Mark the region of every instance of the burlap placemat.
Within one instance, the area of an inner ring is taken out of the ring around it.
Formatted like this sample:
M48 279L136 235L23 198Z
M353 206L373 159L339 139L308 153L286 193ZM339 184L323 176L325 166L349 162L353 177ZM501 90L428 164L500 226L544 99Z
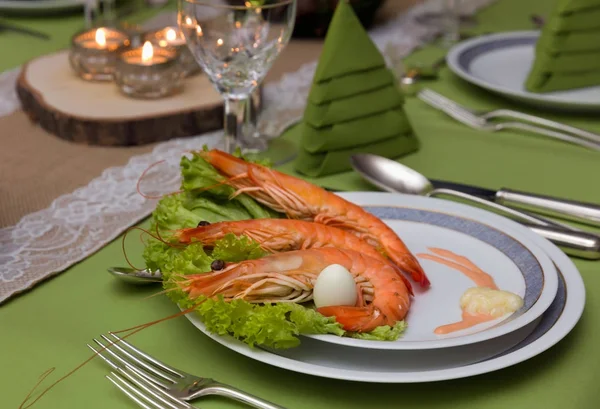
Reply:
M22 111L18 111L13 114L0 119L0 227L13 226L25 215L48 207L54 199L87 184L106 168L125 165L130 157L151 151L154 145L148 145L140 147L122 147L116 148L91 146L69 143L50 134L29 121ZM278 59L265 82L276 81L285 73L295 71L303 64L317 59L322 46L322 40L292 40L286 49ZM379 13L379 20L391 19L422 0L387 0Z

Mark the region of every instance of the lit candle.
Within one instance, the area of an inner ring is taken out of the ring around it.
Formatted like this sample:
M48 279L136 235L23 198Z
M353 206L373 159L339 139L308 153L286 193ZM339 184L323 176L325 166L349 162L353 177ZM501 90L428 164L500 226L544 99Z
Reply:
M186 41L184 35L178 28L174 27L167 27L160 30L150 33L146 36L146 40L154 42L163 47L177 47L183 45L185 45Z
M173 48L167 48L154 45L147 40L142 47L130 49L121 53L116 65L115 76L115 83L124 94L138 98L158 98L168 95L181 89L183 71L178 59L178 52Z
M130 45L130 39L125 33L115 29L100 27L100 28L79 32L72 37L72 45L69 56L71 66L78 76L86 80L101 81L108 81L112 79L117 54Z
M128 37L123 32L105 28L99 28L95 30L82 33L74 38L74 43L83 48L105 50L113 51L122 46L128 45L129 41Z
M185 35L178 27L166 27L159 30L147 33L144 37L145 40L162 47L175 49L179 55L179 60L184 69L185 76L190 76L200 72L200 67L193 56L188 47ZM189 16L182 20L182 28L189 37L189 28L194 27L199 30L199 26L195 26Z
M141 48L137 48L123 54L122 58L126 63L147 66L159 64L163 63L168 61L169 54L173 57L172 53L166 53L159 50L161 49L157 49L147 40Z

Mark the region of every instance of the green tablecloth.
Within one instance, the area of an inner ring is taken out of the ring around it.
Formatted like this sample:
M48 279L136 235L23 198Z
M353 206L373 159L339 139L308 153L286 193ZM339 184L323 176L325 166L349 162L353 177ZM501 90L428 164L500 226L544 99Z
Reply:
M281 370L249 359L226 349L199 332L183 317L150 328L130 338L134 343L174 365L188 371L219 379L291 409L358 408L408 408L525 409L547 408L592 409L600 406L600 390L596 380L600 375L600 307L598 263L576 260L588 290L586 310L581 320L572 333L556 346L532 359L501 371L466 379L426 384L375 385L329 380ZM126 328L177 312L177 308L163 296L145 298L157 292L156 288L132 288L116 281L105 272L108 266L126 264L117 241L40 286L0 307L0 354L1 408L16 408L43 371L54 366L58 368L44 384L56 379L91 355L84 345L103 332ZM422 143L421 151L401 161L430 176L497 188L503 186L599 202L600 192L593 183L600 166L600 155L576 147L531 136L509 133L489 134L472 131L413 99L407 104L410 118ZM134 406L103 378L108 368L97 358L36 403L38 408L114 408ZM502 0L480 13L481 31L530 29L529 13L547 13L552 5L546 0ZM464 83L444 70L441 79L430 84L432 88L473 107L510 106L508 102ZM353 174L324 178L321 182L330 188L360 190L371 188ZM244 406L217 398L208 398L196 404L203 408L240 408ZM592 118L554 117L600 131L600 122ZM424 60L439 55L440 50L430 47L416 53L411 58ZM133 255L140 246L132 234L128 247Z

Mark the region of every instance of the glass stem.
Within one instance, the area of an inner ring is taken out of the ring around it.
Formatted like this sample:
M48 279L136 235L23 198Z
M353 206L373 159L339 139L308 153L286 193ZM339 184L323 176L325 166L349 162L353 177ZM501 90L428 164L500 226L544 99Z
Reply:
M244 135L243 135L246 113L246 109L248 98L233 98L227 95L225 99L224 142L224 148L226 152L233 153L237 147L244 148Z

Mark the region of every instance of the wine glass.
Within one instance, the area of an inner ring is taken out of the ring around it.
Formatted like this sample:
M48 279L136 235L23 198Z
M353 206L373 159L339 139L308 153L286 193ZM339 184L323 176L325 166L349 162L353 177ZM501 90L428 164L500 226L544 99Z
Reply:
M255 132L249 132L247 119L248 111L247 107L252 93L264 79L275 60L288 43L293 30L296 12L296 0L178 0L178 24L186 39L187 45L215 88L223 97L225 101L224 135L218 148L230 153L240 148L243 153L253 153L265 151L267 142L262 138L255 137Z
M434 3L430 3L430 11L426 13L419 15L416 19L419 23L440 29L441 35L441 45L445 47L451 47L460 40L460 29L470 23L468 16L463 16L461 12L462 0L439 0Z

